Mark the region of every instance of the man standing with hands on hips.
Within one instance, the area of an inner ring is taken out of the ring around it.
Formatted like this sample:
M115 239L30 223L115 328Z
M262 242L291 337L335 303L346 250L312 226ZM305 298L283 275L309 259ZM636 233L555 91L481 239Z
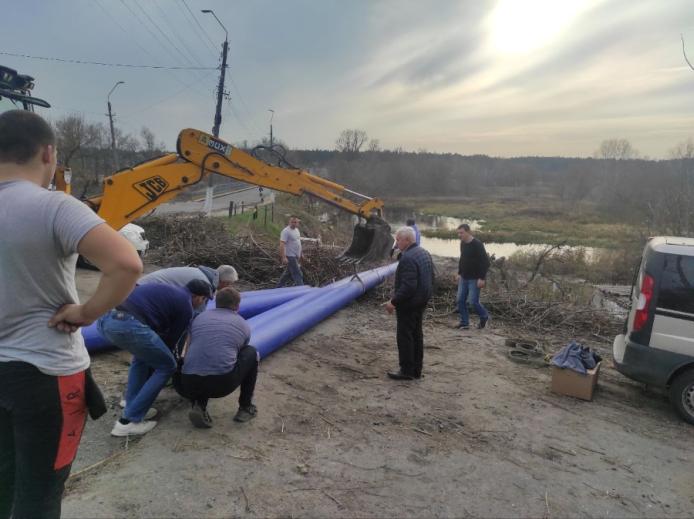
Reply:
M434 268L430 254L424 249L416 244L416 236L412 227L401 227L396 234L396 244L401 253L395 275L394 295L385 305L387 311L392 314L395 310L397 322L397 341L400 369L396 372L389 372L388 377L397 380L409 380L421 378L423 362L423 331L422 327L423 315L433 291Z
M61 510L61 498L83 431L90 394L94 396L89 372L90 358L79 330L125 299L142 271L142 264L133 246L79 200L63 193L48 191L56 166L56 137L47 122L31 111L12 110L0 114L0 285L0 469L0 518L59 518ZM75 283L75 268L78 252L101 270L101 278L94 295L80 304Z
M460 247L461 252L458 271L458 285L457 300L460 320L458 328L462 330L469 330L469 314L467 306L468 297L480 319L478 329L484 329L489 319L489 315L486 309L479 301L480 291L486 284L485 278L490 265L489 259L484 246L481 241L472 235L468 224L461 224L458 228L458 234L461 240Z
M300 221L298 217L293 215L289 217L288 225L281 231L279 248L281 263L287 267L278 281L277 288L285 286L291 279L296 286L303 285L303 278L300 266L302 255L302 248L300 238L300 232L298 228Z

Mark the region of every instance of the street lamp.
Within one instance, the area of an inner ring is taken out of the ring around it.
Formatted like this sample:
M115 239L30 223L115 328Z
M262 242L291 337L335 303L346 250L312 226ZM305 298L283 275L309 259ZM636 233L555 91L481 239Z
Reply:
M225 32L225 40L228 40L228 32L225 27L216 15L213 10L205 9L204 9L200 12L207 14L212 14L218 22Z
M117 171L119 169L118 160L116 152L115 143L114 127L113 122L112 106L110 101L110 97L114 90L120 85L126 83L123 81L118 81L113 87L110 91L107 97L108 117L109 117L111 137L111 146L114 163Z
M224 91L225 74L227 62L228 44L228 31L216 15L213 10L208 9L204 9L200 12L207 14L212 14L223 29L225 33L225 39L222 48L222 62L219 83L217 93L217 98L213 129L212 130L214 137L218 137L222 120L221 110ZM213 206L213 192L214 190L212 174L208 174L208 182L204 207L205 213L209 216L211 215Z

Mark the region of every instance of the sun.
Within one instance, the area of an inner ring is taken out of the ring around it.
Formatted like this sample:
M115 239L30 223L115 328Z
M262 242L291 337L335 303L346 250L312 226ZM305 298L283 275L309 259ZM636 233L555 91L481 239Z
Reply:
M536 50L554 41L577 15L592 3L585 0L500 0L491 15L491 37L495 49L501 53L522 54Z

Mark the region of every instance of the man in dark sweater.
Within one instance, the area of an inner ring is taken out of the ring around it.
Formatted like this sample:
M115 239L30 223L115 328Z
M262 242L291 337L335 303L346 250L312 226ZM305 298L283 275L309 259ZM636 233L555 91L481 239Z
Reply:
M396 244L401 253L395 276L394 295L385 305L389 313L396 312L397 324L397 341L400 367L399 371L387 373L390 378L398 380L409 380L421 378L423 359L423 335L422 322L425 309L433 291L434 272L432 259L428 252L416 244L415 231L410 227L403 227L396 232Z
M126 393L126 405L121 417L115 424L111 434L115 436L141 435L147 433L156 426L156 421L147 420L156 414L151 405L176 368L176 361L172 352L186 331L193 316L193 306L198 307L212 296L208 282L196 279L189 282L185 288L160 284L138 285L123 303L99 319L97 326L99 333L117 347L129 351L133 356L129 372Z
M467 305L468 299L481 319L477 328L484 329L489 319L489 314L479 300L481 290L485 285L486 275L490 265L488 256L483 243L472 235L468 224L463 224L458 227L458 234L461 240L460 247L461 253L458 270L459 278L457 300L460 318L459 329L465 330L469 329L469 315Z

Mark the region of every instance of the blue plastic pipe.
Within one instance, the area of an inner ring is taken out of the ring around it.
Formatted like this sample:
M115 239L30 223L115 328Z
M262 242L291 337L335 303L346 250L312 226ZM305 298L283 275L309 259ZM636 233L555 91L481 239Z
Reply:
M272 289L266 289L254 291L246 291L241 293L241 302L239 312L241 316L247 319L264 312L274 307L318 289L305 285L295 287L291 287ZM207 309L216 308L215 300L210 300L207 305Z
M248 320L251 330L251 343L258 351L262 359L270 354L317 324L372 288L378 285L395 272L398 264L394 263L387 266L360 273L302 296L258 315Z
M303 286L240 292L242 297L239 312L244 318L249 318L264 312L272 308L319 289L304 284ZM105 339L97 332L96 322L86 327L80 328L88 351L95 352L113 348L111 343ZM208 308L215 308L215 302L212 300L208 302Z

